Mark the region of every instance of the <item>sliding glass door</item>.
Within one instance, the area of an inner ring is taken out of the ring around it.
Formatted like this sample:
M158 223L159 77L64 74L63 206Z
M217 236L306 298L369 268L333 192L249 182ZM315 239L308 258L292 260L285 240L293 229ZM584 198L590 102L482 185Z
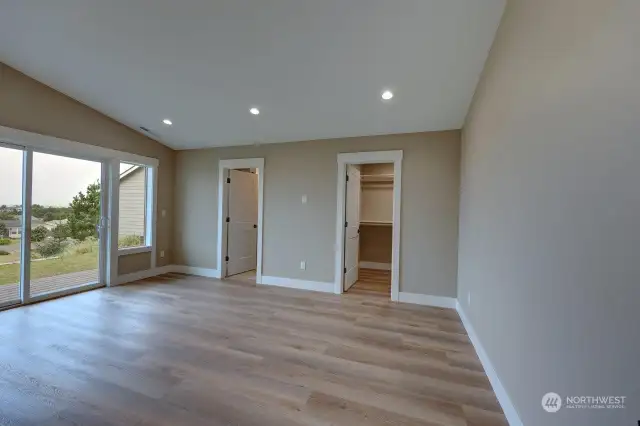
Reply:
M30 297L34 298L44 295L94 285L101 283L101 263L103 247L100 230L103 215L102 211L103 165L99 162L42 153L34 152L32 169L31 228Z
M91 287L104 285L106 251L105 206L108 201L108 194L101 189L106 188L108 161L94 161L33 151L29 149L0 142L0 308L70 293Z
M23 189L22 181L23 177L23 163L24 151L19 148L15 148L0 143L0 307L16 304L21 302L21 250Z

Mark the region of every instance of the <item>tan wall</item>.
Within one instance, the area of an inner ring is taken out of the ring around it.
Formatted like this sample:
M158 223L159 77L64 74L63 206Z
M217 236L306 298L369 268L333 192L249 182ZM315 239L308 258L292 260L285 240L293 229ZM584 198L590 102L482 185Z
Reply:
M184 151L177 153L176 172L176 263L216 269L217 215L217 166L220 159L265 157L264 243L263 270L264 275L333 283L336 215L337 153L349 152L404 149L401 251L401 291L447 296L456 296L458 194L459 189L460 131L443 132L356 138L243 147ZM307 260L307 270L299 270L300 260ZM303 205L300 199L306 193L309 202Z
M173 247L172 243L174 168L175 155L174 151L142 135L90 108L48 87L5 65L0 62L0 125L84 143L156 158L160 161L158 181L158 210L166 210L166 218L158 214L157 229L158 252L165 249L166 257L157 259L158 266L172 263ZM138 263L129 266L128 272L147 269L150 264L148 254L146 260L141 256L136 257Z
M118 268L119 274L124 275L140 271L146 269L148 269L151 261L151 254L147 252L146 253L130 254L132 255L120 256L118 258ZM146 265L143 268L142 265Z
M640 226L640 54L640 3L636 0L510 0L465 128L460 219L459 299L505 388L512 397L524 425L632 425L640 419L638 305L640 298ZM550 415L540 408L542 395L552 391L562 395L626 395L627 409L563 409ZM471 306L466 302L471 292Z
M366 164L362 165L361 169L361 173L365 175L375 175L394 174L394 167L393 163L384 163L382 164Z
M360 230L360 262L392 263L392 226L375 226L361 225Z
M376 226L361 224L360 231L360 262L391 263L392 259L392 234L393 228L389 226ZM392 220L393 200L393 182L377 183L363 183L361 197L361 220ZM395 173L393 163L385 164L363 164L361 171L363 175L386 175Z

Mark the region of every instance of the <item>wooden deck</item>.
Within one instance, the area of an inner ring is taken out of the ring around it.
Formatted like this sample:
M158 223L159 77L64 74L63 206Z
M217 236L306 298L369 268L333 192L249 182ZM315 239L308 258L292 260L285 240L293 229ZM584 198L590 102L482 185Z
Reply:
M37 279L31 281L31 295L35 296L76 287L86 284L97 282L99 279L99 274L97 269L72 273ZM19 301L20 297L19 283L12 284L0 285L0 305L12 301Z

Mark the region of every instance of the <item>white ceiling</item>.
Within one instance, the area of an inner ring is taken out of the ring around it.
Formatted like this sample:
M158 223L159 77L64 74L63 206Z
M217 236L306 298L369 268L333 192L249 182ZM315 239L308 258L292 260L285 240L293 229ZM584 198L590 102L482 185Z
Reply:
M461 128L507 0L93 0L0 0L0 60L133 128L149 127L161 142L176 149L277 142ZM382 102L379 93L388 88L396 93L392 101ZM247 111L256 105L262 113L255 117ZM175 123L170 128L161 123L167 117Z

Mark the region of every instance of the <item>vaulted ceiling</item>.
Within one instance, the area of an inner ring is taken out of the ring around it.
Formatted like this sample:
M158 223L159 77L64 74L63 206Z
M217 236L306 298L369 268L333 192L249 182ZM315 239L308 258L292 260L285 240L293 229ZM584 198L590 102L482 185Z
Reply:
M461 128L505 5L505 0L113 0L0 0L0 60L36 79L133 128L147 127L160 142L177 149L267 143L327 138L454 129ZM395 96L386 102L380 97L383 90L391 90ZM260 115L250 115L250 108L259 108ZM171 127L162 123L163 119L171 119Z

